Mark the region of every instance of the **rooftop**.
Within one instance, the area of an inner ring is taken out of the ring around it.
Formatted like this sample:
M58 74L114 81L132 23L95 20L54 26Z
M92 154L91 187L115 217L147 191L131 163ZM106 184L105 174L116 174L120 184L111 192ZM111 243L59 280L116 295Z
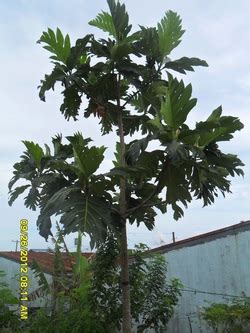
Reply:
M248 221L243 221L237 224L227 227L199 235L179 241L154 248L148 251L150 253L163 253L175 250L184 247L194 246L200 244L205 243L221 238L226 237L230 235L237 235L238 233L250 230L250 220ZM54 260L54 255L53 253L36 250L29 250L28 255L28 264L31 265L33 260L36 260L43 271L50 274L53 272ZM13 261L20 263L20 252L0 252L0 256ZM72 265L76 261L74 256L71 256L71 261L65 252L62 255L66 272L72 272ZM88 259L94 254L90 252L85 252L81 255Z
M246 221L243 221L237 224L227 227L220 229L215 230L207 233L202 234L172 243L168 244L149 250L150 253L163 253L178 249L184 247L194 246L200 244L205 243L221 238L226 237L230 235L237 235L238 233L250 230L250 220Z
M49 252L40 252L29 250L28 253L28 265L30 266L34 260L36 261L44 272L49 274L53 273L54 261L54 254ZM20 251L16 252L10 251L6 252L0 251L0 257L1 257L20 263ZM62 256L66 272L71 272L72 270L72 264L76 263L76 259L73 255L71 259L71 261L66 253L62 253ZM93 253L85 252L81 254L83 255L82 256L88 259L93 255Z

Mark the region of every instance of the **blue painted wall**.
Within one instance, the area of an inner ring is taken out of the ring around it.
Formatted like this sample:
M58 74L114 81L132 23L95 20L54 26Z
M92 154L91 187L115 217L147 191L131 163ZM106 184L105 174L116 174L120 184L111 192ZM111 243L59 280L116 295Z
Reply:
M204 306L209 306L209 302L221 302L228 303L234 299L229 295L245 296L250 296L250 223L249 230L241 230L241 228L235 229L234 234L216 235L198 244L185 245L176 249L170 249L162 251L168 263L168 279L175 278L179 278L184 285L181 297L175 311L175 315L169 324L167 332L174 333L204 333L211 332L202 320L200 316L201 311Z

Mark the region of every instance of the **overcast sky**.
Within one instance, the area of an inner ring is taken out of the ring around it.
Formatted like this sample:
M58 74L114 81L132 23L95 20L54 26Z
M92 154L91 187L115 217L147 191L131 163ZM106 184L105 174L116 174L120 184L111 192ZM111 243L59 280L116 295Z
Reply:
M189 120L191 124L204 119L218 106L222 105L225 115L238 116L246 127L236 134L232 141L221 146L223 151L238 154L245 164L245 178L232 179L232 195L227 195L226 199L219 198L213 206L202 208L202 202L193 202L185 213L185 217L177 222L173 220L171 213L158 216L155 231L149 232L144 228L129 227L129 247L139 242L147 243L150 247L156 247L162 242L171 243L171 233L175 232L177 240L221 228L250 219L249 201L250 191L250 153L250 56L250 5L249 1L226 1L212 0L208 1L156 0L124 0L135 28L139 24L152 27L163 17L165 12L170 9L179 13L183 21L183 27L186 31L181 44L172 54L172 59L184 56L195 56L208 61L209 68L197 68L196 72L187 75L184 80L193 84L193 96L198 98L198 104ZM37 87L44 74L50 72L48 53L35 43L47 27L54 29L58 27L65 33L69 33L72 41L90 32L99 33L94 27L88 26L88 22L96 16L99 11L108 9L105 0L90 1L86 0L52 0L14 0L10 1L0 0L0 32L1 48L0 59L1 69L0 92L1 99L0 148L0 207L1 217L0 250L15 250L15 244L11 241L19 238L19 220L26 217L29 221L30 231L29 236L30 248L46 248L49 244L40 237L36 228L36 214L26 209L21 198L10 208L7 203L8 195L7 185L12 175L12 167L23 151L21 140L31 140L42 144L49 143L51 137L58 133L70 135L77 130L81 130L84 136L92 136L96 141L96 145L105 145L110 147L110 137L101 137L95 120L81 119L77 122L66 122L59 111L61 97L58 90L56 94L48 94L46 104L39 100ZM105 168L111 167L112 156L108 153ZM73 235L68 240L69 248L73 250ZM89 246L85 240L84 249Z

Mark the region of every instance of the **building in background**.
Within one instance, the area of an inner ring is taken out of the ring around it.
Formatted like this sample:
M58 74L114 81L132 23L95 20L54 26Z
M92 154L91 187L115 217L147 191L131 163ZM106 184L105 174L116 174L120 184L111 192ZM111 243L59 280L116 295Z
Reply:
M161 253L165 257L168 264L168 279L175 278L179 278L183 284L182 295L175 310L174 316L171 320L168 326L168 332L175 333L203 333L212 332L206 326L201 317L201 311L203 307L207 306L211 303L228 303L236 299L241 299L245 297L250 297L250 221L246 221L232 226L190 238L150 250L151 253Z
M211 303L230 303L234 300L250 296L250 221L245 221L235 225L166 245L155 248L149 251L151 253L159 253L163 255L168 263L168 268L167 279L177 278L183 283L182 294L176 307L174 315L169 324L167 332L176 333L210 333L211 331L201 317L201 312L203 308ZM0 269L6 272L5 279L16 296L18 296L19 284L18 276L20 268L20 252L0 252ZM54 255L48 252L42 252L38 250L30 250L28 254L29 264L35 259L45 274L47 281L52 282ZM44 305L49 300L40 291L38 281L30 268L29 275L29 295L31 299L30 306L35 308ZM63 253L63 260L66 271L70 274L72 270L67 254ZM94 254L90 253L81 253L88 259Z
M6 282L9 286L15 296L19 299L19 289L20 281L19 283L20 271L20 252L14 252L11 251L7 252L0 252L0 270L6 272L2 282ZM42 250L35 249L28 251L28 263L29 267L30 267L34 259L44 273L45 277L49 284L52 284L53 280L54 266L54 253ZM43 291L43 289L39 285L39 281L34 273L31 268L29 268L28 275L29 301L30 299L29 306L31 308L35 308L45 306L50 300L50 295L46 296ZM61 254L65 270L68 275L72 274L72 265L76 262L74 257L69 258L65 252ZM83 256L88 259L92 256L92 253L82 253L82 257Z

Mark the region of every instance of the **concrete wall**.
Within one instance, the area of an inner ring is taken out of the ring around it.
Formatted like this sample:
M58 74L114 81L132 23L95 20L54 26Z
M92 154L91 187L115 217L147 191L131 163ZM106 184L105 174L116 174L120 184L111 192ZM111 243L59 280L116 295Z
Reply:
M8 283L9 287L17 298L19 298L19 280L20 264L11 260L1 257L0 258L0 270L2 270L6 273L5 277L0 280L4 282ZM36 277L34 275L30 268L29 269L28 273L29 279L29 285L28 290L29 294L38 289L39 287L38 281ZM45 297L41 297L31 302L29 302L29 307L31 307L44 306L49 299ZM46 273L45 272L45 276L48 282L51 283L52 281L52 276Z
M210 302L225 302L232 301L232 297L223 296L214 294L250 296L250 230L242 230L238 229L232 233L216 236L209 239L204 239L199 242L191 242L190 245L180 246L179 248L162 251L168 263L168 278L179 278L184 285L181 298L175 312L175 316L171 321L166 332L177 333L204 333L211 332L200 318L200 311L203 306L208 306Z

